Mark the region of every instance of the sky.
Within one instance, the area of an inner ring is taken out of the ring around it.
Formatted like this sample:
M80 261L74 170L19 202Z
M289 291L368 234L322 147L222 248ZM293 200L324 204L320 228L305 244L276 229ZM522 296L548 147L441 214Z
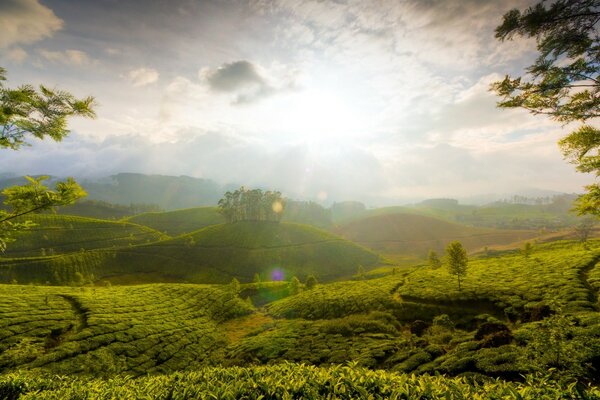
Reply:
M556 142L573 128L521 110L496 108L497 96L489 91L490 84L508 74L521 75L537 56L534 40L497 41L493 31L506 11L535 3L528 0L179 0L161 1L77 0L0 0L0 65L8 70L8 88L28 83L64 89L80 97L95 96L97 119L70 119L71 135L61 142L30 140L31 146L17 151L0 149L0 173L98 177L123 172L189 176L280 190L291 197L323 201L363 200L372 204L390 204L435 197L461 198L483 194L513 193L528 188L580 193L594 178L577 172L562 157Z

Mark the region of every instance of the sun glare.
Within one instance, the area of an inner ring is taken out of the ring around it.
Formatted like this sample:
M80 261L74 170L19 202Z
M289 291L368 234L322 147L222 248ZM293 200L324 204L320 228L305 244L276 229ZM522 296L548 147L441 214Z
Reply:
M360 114L353 110L348 100L334 93L321 90L308 90L291 95L286 103L284 108L277 118L279 125L292 133L312 138L325 137L330 138L348 134L357 130L361 125Z

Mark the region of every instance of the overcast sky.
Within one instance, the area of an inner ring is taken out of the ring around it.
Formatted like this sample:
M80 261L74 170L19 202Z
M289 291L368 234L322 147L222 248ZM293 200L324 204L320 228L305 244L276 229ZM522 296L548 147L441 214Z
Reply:
M563 160L555 142L572 128L522 111L497 109L488 85L506 74L519 74L536 58L535 43L523 40L499 43L492 33L506 11L533 3L525 0L213 0L128 1L110 0L0 0L0 65L8 70L9 88L24 83L41 83L67 90L79 96L94 95L98 103L96 120L72 119L70 137L61 143L37 141L19 151L0 150L1 173L101 176L121 172L134 172L191 176L278 189L293 197L318 198L328 201L354 199L385 203L427 197L457 197L487 193L507 193L530 187L577 193L593 178L574 172L574 167Z

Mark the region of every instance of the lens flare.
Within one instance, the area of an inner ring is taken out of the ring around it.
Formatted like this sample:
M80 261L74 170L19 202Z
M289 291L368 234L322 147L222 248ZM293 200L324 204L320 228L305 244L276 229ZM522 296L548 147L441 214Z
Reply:
M282 212L283 210L283 204L279 201L275 201L272 205L272 209L274 212L278 214Z

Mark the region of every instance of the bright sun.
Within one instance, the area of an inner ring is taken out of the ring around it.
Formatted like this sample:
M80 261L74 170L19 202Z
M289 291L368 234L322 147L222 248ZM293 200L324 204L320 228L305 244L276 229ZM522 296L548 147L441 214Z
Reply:
M277 124L289 132L311 138L325 137L332 138L348 134L360 128L360 115L354 111L347 100L331 92L314 89L310 89L290 95L277 116Z

